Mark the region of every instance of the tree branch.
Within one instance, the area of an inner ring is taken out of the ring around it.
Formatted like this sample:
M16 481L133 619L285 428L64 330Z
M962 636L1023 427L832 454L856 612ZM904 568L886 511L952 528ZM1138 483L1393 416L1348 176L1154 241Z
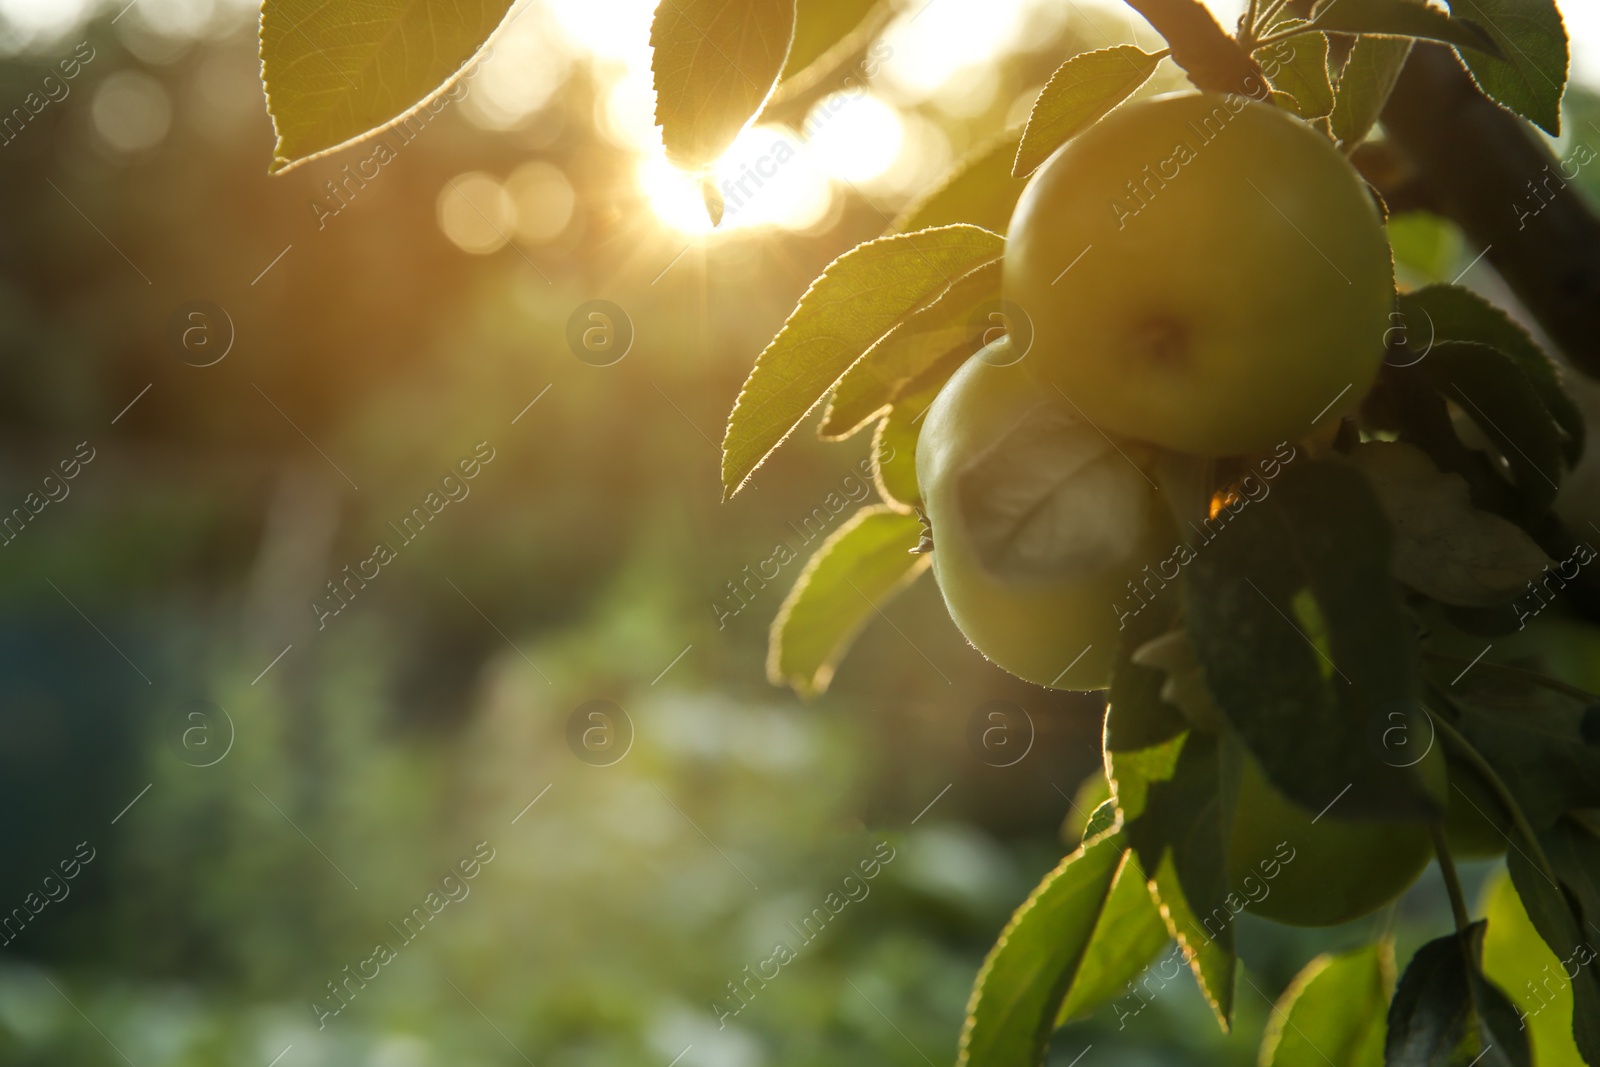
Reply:
M1600 378L1600 220L1575 188L1563 181L1556 158L1517 117L1482 96L1452 51L1445 46L1417 42L1382 115L1384 129L1412 167L1438 210L1459 225L1473 244L1488 251L1485 256L1576 368L1593 378Z
M1258 66L1220 26L1207 7L1197 0L1127 0L1168 42L1175 62L1186 71L1191 81L1200 89L1215 92L1240 94L1259 99L1267 95L1265 81Z

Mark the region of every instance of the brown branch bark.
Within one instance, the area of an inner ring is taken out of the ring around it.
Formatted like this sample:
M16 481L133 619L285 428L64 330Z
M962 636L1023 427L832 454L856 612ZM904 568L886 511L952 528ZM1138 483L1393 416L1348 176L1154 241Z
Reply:
M1600 378L1600 219L1576 189L1562 181L1557 159L1521 120L1483 97L1449 47L1417 43L1382 116L1383 127L1427 192L1427 200L1458 225L1485 256L1572 364L1590 377Z
M1258 66L1220 26L1207 7L1197 0L1127 0L1168 42L1174 62L1184 69L1193 83L1202 90L1246 95L1258 99L1266 95L1265 81Z

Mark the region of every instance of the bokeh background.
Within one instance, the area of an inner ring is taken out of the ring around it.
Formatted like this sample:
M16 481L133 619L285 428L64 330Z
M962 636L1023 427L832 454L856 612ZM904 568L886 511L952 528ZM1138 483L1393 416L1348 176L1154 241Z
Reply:
M783 140L796 157L711 234L693 181L666 164L651 119L647 0L526 0L458 99L364 183L343 173L372 154L360 146L273 179L251 6L234 0L0 0L0 110L48 87L49 105L0 137L0 512L55 496L0 547L0 908L25 908L31 921L0 936L0 1063L63 1065L739 1067L950 1063L973 974L1007 916L1075 838L1075 793L1097 766L1099 702L1017 684L965 646L926 578L882 611L822 698L807 705L764 679L766 627L810 550L801 523L849 478L870 445L796 440L730 505L718 499L718 441L739 381L806 285L834 255L874 235L966 151L1025 116L1032 93L1072 51L1155 36L1121 7L1068 0L932 0L894 15L866 76L836 97L820 92L741 138L719 169L733 179ZM1251 1063L1270 1002L1311 955L1395 927L1404 954L1447 922L1432 873L1395 911L1345 930L1298 932L1244 922L1247 978L1235 1035L1220 1036L1187 976L1130 1018L1110 1009L1063 1032L1051 1054L1062 1063ZM330 990L474 851L494 858L334 1016ZM741 1006L728 992L864 861L890 854L870 888ZM1452 280L1476 255L1436 218L1395 219L1404 277ZM566 339L574 310L594 299L616 304L632 344L609 366L578 358ZM1001 699L1021 710L1010 764L969 741L978 708ZM412 542L393 528L472 456L491 457ZM1600 76L1600 32L1592 9L1568 4L1579 77ZM783 541L801 552L777 579L735 600L729 590ZM397 556L342 603L328 592L382 540ZM1573 94L1571 137L1600 146L1593 96ZM88 855L61 898L39 905L47 874ZM573 739L595 722L617 732L603 760ZM1482 266L1463 280L1499 294ZM88 454L73 480L45 480Z

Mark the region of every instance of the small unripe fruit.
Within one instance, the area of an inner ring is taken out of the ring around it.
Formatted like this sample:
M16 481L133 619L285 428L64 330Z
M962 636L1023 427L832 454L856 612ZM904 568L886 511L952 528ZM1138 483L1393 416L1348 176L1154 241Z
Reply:
M1425 824L1410 822L1357 822L1309 811L1284 798L1268 781L1253 757L1245 758L1228 850L1229 889L1248 901L1247 911L1275 921L1298 926L1332 926L1366 916L1394 899L1413 883L1432 857L1432 835ZM1420 767L1425 779L1435 779L1444 772L1442 754L1435 745Z
M933 568L952 618L973 646L1006 671L1042 686L1083 690L1105 688L1127 607L1130 585L1159 550L1171 550L1176 539L1158 493L1129 456L1040 387L1020 365L1007 365L1003 340L972 357L951 378L926 414L917 449L918 479L933 540ZM1161 594L1177 599L1176 587Z
M1378 211L1365 183L1325 137L1280 109L1236 97L1188 93L1124 106L1069 143L1042 165L1024 190L1009 226L1004 268L1004 294L1033 320L1036 374L1062 390L1100 429L1194 454L1217 456L1267 451L1281 441L1300 439L1357 405L1377 377L1394 300L1392 258Z

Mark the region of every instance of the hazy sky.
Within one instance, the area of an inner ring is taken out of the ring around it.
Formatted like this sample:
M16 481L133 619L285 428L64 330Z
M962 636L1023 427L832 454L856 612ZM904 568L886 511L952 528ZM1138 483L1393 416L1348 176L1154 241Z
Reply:
M254 6L254 0L131 0L35 0L0 0L0 15L22 27L27 34L39 31L65 33L90 9L117 10L134 5L151 10L142 13L155 25L204 23L206 14L217 8L245 5ZM1557 0L1564 15L1572 42L1574 77L1600 88L1600 3L1595 0ZM1226 25L1232 25L1248 0L1205 0ZM938 0L942 3L984 4L987 0Z

